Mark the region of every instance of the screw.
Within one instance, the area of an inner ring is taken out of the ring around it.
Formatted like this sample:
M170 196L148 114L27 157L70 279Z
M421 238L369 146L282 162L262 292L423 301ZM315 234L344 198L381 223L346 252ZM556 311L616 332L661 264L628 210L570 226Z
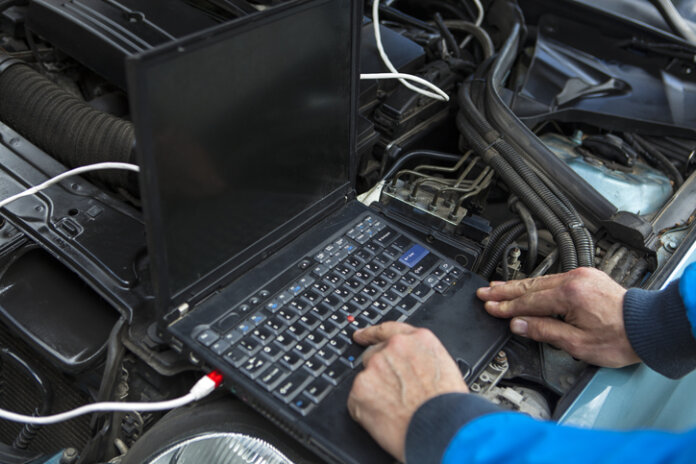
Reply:
M502 351L499 351L495 358L495 363L502 364L507 363L507 356L505 352L501 350Z
M665 247L667 251L672 252L676 251L676 250L678 246L677 242L673 240L670 240L664 244Z

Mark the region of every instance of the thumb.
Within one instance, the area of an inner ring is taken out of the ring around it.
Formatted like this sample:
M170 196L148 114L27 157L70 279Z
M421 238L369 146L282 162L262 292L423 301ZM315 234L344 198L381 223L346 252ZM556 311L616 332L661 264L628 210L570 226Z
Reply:
M581 330L567 323L555 318L547 317L518 317L512 319L510 325L511 330L514 334L530 338L537 341L551 344L571 354L578 345L577 341L581 339L583 334Z

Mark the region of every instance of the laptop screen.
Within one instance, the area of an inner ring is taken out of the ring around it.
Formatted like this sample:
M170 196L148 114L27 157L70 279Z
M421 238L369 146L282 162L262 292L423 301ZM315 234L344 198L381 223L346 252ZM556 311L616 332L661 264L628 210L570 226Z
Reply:
M159 227L148 227L150 252L158 253L156 272L159 285L166 277L167 297L175 296L265 241L270 242L289 223L336 191L348 192L351 149L352 86L352 2L340 0L318 0L298 3L277 13L267 12L237 24L230 24L135 59L130 65L130 90L136 128L137 146L143 170L143 197L147 221L154 221Z

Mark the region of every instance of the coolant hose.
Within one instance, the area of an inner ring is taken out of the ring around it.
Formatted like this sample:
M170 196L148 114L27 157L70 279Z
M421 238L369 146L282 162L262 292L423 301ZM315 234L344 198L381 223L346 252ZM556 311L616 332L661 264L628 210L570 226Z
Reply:
M89 104L63 89L25 63L0 52L0 119L24 137L68 167L76 167L88 164L108 161L134 163L134 131L132 123L92 108ZM137 178L131 173L123 171L99 171L92 176L114 187L121 187L137 192Z

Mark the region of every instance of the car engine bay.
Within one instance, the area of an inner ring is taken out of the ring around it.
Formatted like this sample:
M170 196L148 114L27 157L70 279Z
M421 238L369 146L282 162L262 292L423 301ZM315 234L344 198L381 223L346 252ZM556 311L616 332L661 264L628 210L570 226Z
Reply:
M580 267L597 267L623 286L648 288L676 263L679 248L694 241L696 193L696 44L678 36L649 2L637 13L629 1L547 0L387 0L380 3L365 2L360 51L360 73L386 73L381 47L399 72L420 76L446 93L448 100L420 95L393 79L363 79L360 84L356 147L358 199L485 280L513 280L568 271ZM0 210L0 408L38 416L100 401L160 401L184 394L205 366L172 344L157 322L138 179L133 172L105 171L68 179L33 196L10 203ZM157 46L291 1L267 0L0 0L0 189L4 197L40 183L70 168L101 162L135 163L136 139L129 106L125 59ZM134 463L195 433L240 433L239 457L270 444L293 462L319 462L317 458L228 392L201 406L171 412L97 414L43 427L0 421L0 463L26 464L57 456L55 463ZM552 346L514 336L470 385L471 391L505 407L545 419L557 419L597 370Z

